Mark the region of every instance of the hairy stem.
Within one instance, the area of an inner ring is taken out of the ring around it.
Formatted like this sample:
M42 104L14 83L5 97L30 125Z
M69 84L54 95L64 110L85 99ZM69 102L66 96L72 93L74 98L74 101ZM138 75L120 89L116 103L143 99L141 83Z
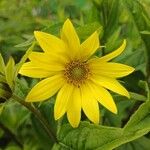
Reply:
M49 125L48 121L46 120L39 110L34 107L29 103L26 102L21 98L14 94L13 94L12 98L28 109L28 110L34 114L34 115L39 121L40 122L47 133L48 135L53 141L55 144L55 142L58 143L57 139L54 133L53 132L53 131Z

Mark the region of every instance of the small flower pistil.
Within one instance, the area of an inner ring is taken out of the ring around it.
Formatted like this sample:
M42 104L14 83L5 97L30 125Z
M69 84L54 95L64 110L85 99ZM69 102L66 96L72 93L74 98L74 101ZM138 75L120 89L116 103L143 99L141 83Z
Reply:
M88 64L85 62L81 62L78 60L74 60L76 61L72 61L68 63L67 63L65 68L67 68L64 71L64 75L68 83L70 83L74 85L75 86L80 87L80 85L84 83L88 78L88 77L90 74L90 72Z

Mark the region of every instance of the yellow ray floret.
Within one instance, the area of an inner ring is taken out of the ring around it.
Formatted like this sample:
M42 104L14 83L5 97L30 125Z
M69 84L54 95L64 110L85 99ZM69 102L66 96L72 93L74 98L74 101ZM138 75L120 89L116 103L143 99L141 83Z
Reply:
M119 55L123 52L126 46L126 40L124 40L120 47L116 50L111 53L99 58L100 57L94 58L92 57L99 48L100 47L99 36L96 30L92 35L91 35L82 43L81 43L73 25L69 19L67 19L64 24L62 28L60 38L50 34L38 31L34 32L35 37L43 51L44 52L32 52L29 56L29 62L24 63L24 64L20 70L19 73L23 75L35 78L45 78L34 86L28 94L26 98L26 102L35 102L42 101L46 100L56 94L57 94L54 109L54 118L57 120L67 113L68 120L73 127L78 127L81 117L81 109L90 121L97 124L99 123L100 115L99 107L98 103L99 103L110 111L116 114L117 112L117 108L113 99L111 95L108 90L110 90L121 95L125 96L129 98L130 96L128 92L117 80L117 78L123 77L133 72L134 68L120 63L108 62Z

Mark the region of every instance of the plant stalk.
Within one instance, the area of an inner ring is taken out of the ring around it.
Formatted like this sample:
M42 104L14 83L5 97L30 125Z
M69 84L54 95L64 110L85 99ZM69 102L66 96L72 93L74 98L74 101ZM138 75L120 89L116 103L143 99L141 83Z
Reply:
M34 115L39 121L42 125L45 130L50 138L51 138L54 143L58 143L57 139L53 131L49 125L48 121L46 120L40 111L31 105L31 103L28 103L26 102L21 98L14 94L13 93L12 98L28 109L28 110L34 114Z

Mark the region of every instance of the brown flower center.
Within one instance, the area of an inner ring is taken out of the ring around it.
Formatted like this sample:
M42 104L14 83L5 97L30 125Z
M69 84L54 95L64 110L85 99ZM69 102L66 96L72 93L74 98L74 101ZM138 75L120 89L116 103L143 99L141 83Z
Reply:
M67 80L67 82L72 84L78 87L81 87L79 86L85 82L85 81L89 76L90 72L88 64L86 62L82 62L78 60L74 60L76 61L72 61L66 64L66 68L64 74L64 75Z

